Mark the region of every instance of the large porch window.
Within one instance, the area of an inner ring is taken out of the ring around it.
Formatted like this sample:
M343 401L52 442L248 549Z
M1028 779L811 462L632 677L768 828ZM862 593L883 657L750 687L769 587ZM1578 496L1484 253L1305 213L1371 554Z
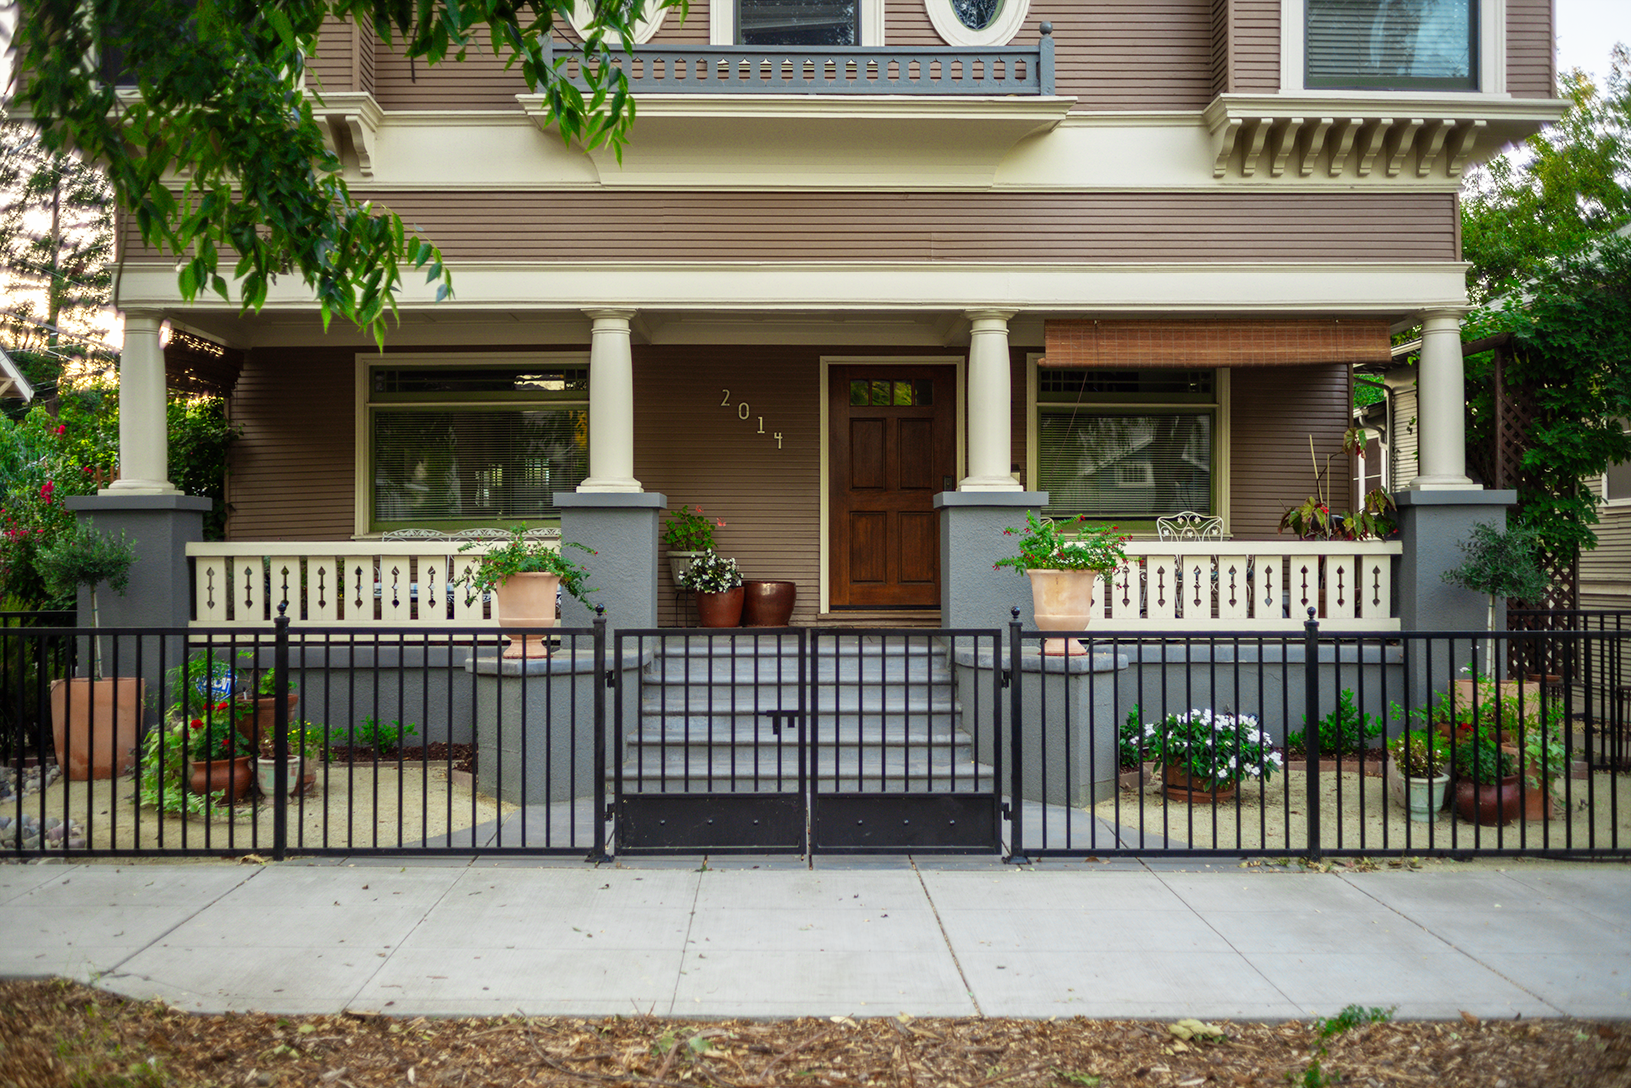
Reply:
M588 473L588 370L586 357L421 362L397 359L366 365L366 417L367 529L374 532L406 527L460 529L505 520L552 521L558 518L552 494L575 489Z
M1312 89L1418 90L1478 90L1479 0L1306 0L1305 87Z
M1046 368L1036 371L1036 486L1050 494L1046 513L1059 518L1084 514L1096 520L1112 520L1128 528L1145 528L1156 518L1187 510L1205 514L1222 512L1218 489L1220 378L1217 370L1134 370Z
M737 44L755 46L852 46L860 44L860 0L737 0Z

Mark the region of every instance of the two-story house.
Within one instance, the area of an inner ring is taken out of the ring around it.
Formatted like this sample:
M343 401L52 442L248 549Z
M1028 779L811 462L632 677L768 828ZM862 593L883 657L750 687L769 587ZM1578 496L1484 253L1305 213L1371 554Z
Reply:
M245 433L232 452L231 541L353 541L411 528L453 530L519 518L591 538L613 583L606 602L623 623L678 622L682 613L655 538L660 508L687 502L725 520L718 544L752 576L798 583L797 623L850 619L968 620L947 583L971 532L1018 521L1027 505L1150 531L1156 517L1187 510L1220 516L1233 540L1273 540L1282 512L1315 490L1311 456L1340 452L1355 363L1387 363L1390 331L1423 325L1417 497L1461 510L1480 502L1463 469L1458 317L1465 306L1456 192L1467 168L1555 117L1551 0L699 0L646 21L629 66L639 113L622 158L563 145L516 74L484 55L433 67L408 62L352 26L336 26L311 64L311 82L354 190L387 204L438 241L455 275L455 297L438 303L410 288L382 353L354 329L323 328L316 305L290 284L252 316L213 301L178 302L173 263L130 246L118 293L126 314L125 382L152 381L164 321L244 353L231 411ZM128 439L125 493L165 490L151 458L151 433Z

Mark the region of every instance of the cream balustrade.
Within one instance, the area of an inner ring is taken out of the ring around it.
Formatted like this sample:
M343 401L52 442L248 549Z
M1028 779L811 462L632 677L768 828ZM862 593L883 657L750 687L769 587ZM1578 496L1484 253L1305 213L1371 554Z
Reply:
M1230 541L1168 541L1128 543L1129 564L1096 586L1091 629L1116 633L1146 631L1282 631L1300 629L1312 606L1324 631L1395 631L1401 628L1392 603L1392 563L1403 552L1400 542Z
M497 626L481 596L467 602L467 592L452 584L474 565L488 543L460 552L467 540L446 538L384 541L332 542L189 543L185 551L192 565L193 593L192 623L212 627L260 627L270 623L280 602L287 601L291 626L436 628Z

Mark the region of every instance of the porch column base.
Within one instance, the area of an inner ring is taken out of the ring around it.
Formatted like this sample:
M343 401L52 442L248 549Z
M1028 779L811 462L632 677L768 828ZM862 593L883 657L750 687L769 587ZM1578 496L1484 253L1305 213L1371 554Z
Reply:
M1516 504L1516 491L1449 488L1433 490L1409 490L1396 494L1403 550L1396 582L1400 623L1403 630L1469 631L1483 629L1487 623L1488 597L1444 582L1443 573L1460 566L1464 558L1459 544L1468 539L1475 524L1490 523L1505 529L1507 508ZM1498 610L1497 626L1504 626L1504 613Z
M554 495L554 503L561 511L562 541L579 543L595 551L593 556L576 553L589 572L589 585L596 589L586 605L569 596L562 602L562 624L569 627L587 627L594 620L594 606L604 606L609 630L657 627L657 571L659 516L669 503L665 495L654 492L559 492Z
M127 592L121 596L102 585L97 595L101 627L157 626L184 627L190 620L191 589L185 550L186 544L203 540L203 516L212 508L211 498L178 494L134 494L106 490L94 495L67 497L67 508L102 532L117 535L123 530L136 555ZM80 626L90 626L90 592L82 587L79 602Z
M1048 493L1036 491L958 491L938 493L933 500L940 519L941 622L946 628L1006 627L1012 607L1019 606L1022 624L1034 630L1035 622L1028 579L1007 570L993 570L995 561L1017 553L1013 538L1002 535L1005 528L1024 525L1026 510L1039 510L1047 503Z

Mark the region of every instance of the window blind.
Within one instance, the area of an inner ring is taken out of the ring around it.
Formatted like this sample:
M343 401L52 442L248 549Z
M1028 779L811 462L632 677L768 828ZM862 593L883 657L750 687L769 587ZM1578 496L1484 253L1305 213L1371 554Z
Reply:
M1476 90L1477 0L1307 0L1305 85L1310 88L1399 89L1443 89Z

